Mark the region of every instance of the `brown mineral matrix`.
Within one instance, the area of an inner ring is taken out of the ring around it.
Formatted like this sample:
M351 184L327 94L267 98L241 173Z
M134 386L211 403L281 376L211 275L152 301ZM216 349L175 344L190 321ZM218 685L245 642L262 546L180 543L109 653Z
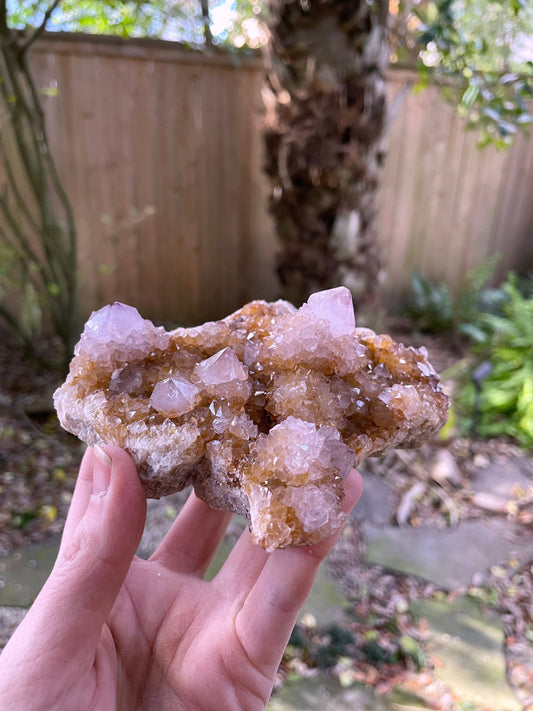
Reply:
M62 426L90 445L113 443L127 450L135 462L147 496L157 498L193 485L197 494L211 506L245 515L249 521L253 540L268 550L320 542L342 524L343 477L366 457L393 447L416 447L433 434L445 423L449 405L424 349L406 347L368 329L356 328L351 293L343 287L313 294L299 310L286 302L252 302L223 320L188 329L178 328L170 333L142 318L134 308L116 302L92 314L76 347L66 382L54 393L55 404Z

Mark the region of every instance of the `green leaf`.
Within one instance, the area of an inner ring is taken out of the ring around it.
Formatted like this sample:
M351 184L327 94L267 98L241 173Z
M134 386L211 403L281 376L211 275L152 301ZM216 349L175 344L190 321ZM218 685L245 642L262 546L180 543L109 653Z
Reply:
M468 323L464 324L460 324L458 327L458 332L466 336L471 339L474 343L481 344L487 343L490 336L481 326L473 323Z
M494 108L490 106L487 106L482 109L482 113L486 116L491 119L496 123L500 121L501 117L501 115L499 111Z
M485 302L481 298L480 303L490 304L498 313L479 313L478 317L463 327L463 331L475 334L478 328L480 341L473 348L480 350L489 359L493 369L491 375L482 383L481 400L481 420L479 424L479 434L483 436L513 436L523 447L533 447L533 296L527 286L527 279L521 282L515 274L509 274L503 287L491 292L491 296L498 294L498 298L490 298ZM470 418L474 407L475 391L467 375L459 375L455 401L460 418ZM480 333L485 333L482 342Z
M479 85L472 84L468 86L463 95L460 103L463 108L468 109L472 108L478 97L479 93Z
M45 87L41 88L40 93L45 96L50 97L56 97L59 95L59 91L57 87L49 86L50 87Z
M499 81L503 84L505 84L517 81L520 78L518 74L514 73L507 73L501 76Z

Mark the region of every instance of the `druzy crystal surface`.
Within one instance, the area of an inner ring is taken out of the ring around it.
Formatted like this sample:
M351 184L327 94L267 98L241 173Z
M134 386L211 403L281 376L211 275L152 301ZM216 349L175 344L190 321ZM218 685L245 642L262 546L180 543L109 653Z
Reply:
M55 394L56 409L63 426L91 445L113 443L130 452L148 497L159 497L193 485L197 494L214 507L244 514L249 520L253 540L267 549L320 542L342 524L343 479L351 468L366 457L393 447L416 447L440 428L447 418L448 403L424 349L406 347L368 329L356 328L351 293L343 287L313 294L299 310L286 302L253 301L223 320L188 329L179 328L169 333L141 317L136 309L116 302L92 314L76 347L66 382Z

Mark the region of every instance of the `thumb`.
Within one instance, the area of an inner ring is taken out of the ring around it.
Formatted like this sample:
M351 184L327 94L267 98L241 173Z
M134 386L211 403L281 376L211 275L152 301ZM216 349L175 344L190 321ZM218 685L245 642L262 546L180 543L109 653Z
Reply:
M56 563L49 578L31 611L34 618L47 619L54 638L54 643L65 651L70 648L76 653L81 647L94 649L99 641L102 628L121 588L142 535L146 513L146 498L132 460L122 449L108 445L104 450L97 447L86 452L80 471Z

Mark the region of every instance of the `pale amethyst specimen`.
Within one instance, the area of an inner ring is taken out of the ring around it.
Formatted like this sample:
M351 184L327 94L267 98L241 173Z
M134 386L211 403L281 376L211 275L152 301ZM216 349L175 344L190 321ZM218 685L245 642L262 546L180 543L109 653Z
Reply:
M113 304L105 306L96 312L94 312L86 324L84 335L87 341L92 337L93 341L106 342L110 341L123 342L131 333L147 329L147 324L135 308L119 302L114 302Z
M141 317L134 308L116 303L92 314L83 332L66 382L55 394L55 403L62 425L91 445L113 443L127 450L135 462L147 496L157 497L180 490L192 482L197 494L215 508L227 509L249 517L252 539L267 549L321 542L342 524L343 481L352 466L371 454L396 446L416 446L436 432L446 419L448 403L424 349L407 348L369 330L356 328L351 293L342 287L315 294L298 310L286 302L252 302L224 320L189 329L180 328L169 333Z

